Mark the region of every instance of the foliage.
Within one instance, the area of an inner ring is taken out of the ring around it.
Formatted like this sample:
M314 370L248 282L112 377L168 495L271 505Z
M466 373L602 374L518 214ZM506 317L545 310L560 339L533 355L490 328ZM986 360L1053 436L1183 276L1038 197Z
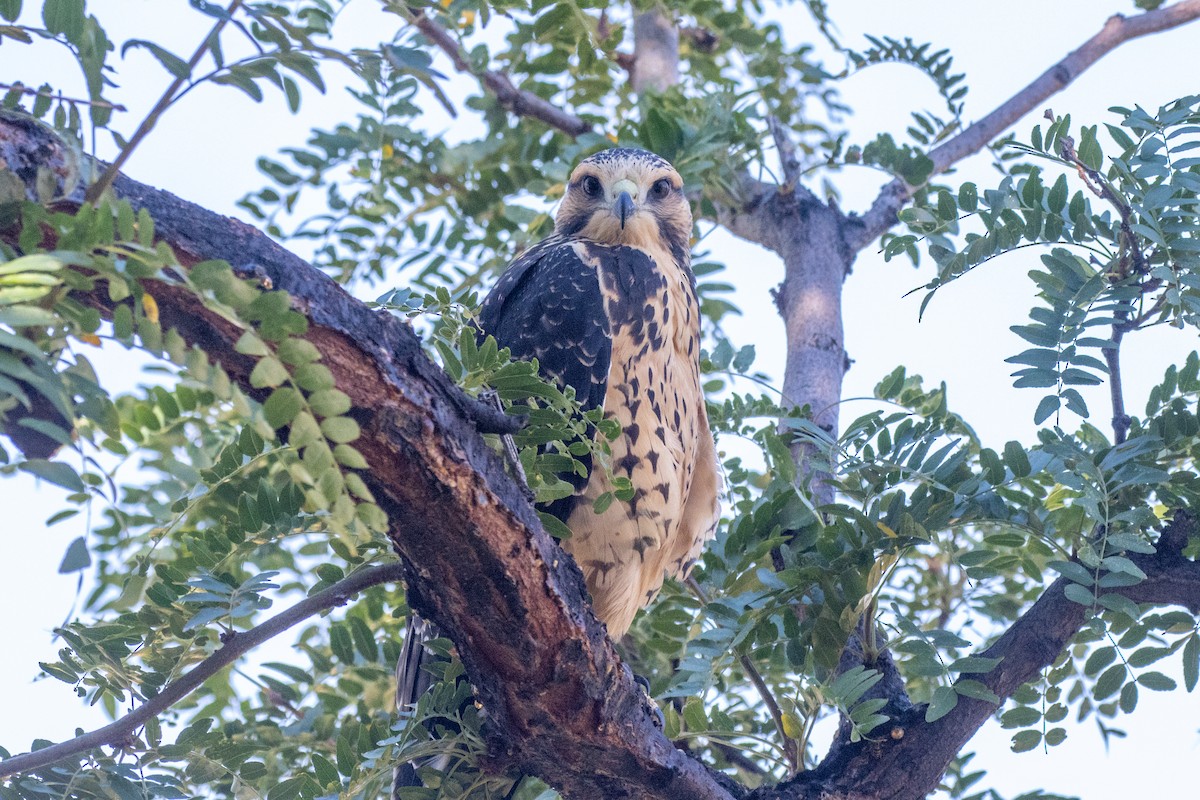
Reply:
M927 186L901 217L909 231L886 240L888 256L927 254L937 268L928 296L1003 253L1038 246L1037 303L1015 331L1030 347L1013 356L1015 387L1040 389L1037 442L988 447L949 405L948 393L899 367L876 386L876 405L835 436L811 423L811 409L789 407L754 363L754 345L731 342L720 320L734 313L722 264L698 260L708 413L724 457L725 517L690 586L669 584L620 646L662 706L667 734L702 759L754 786L815 764L813 729L822 718L844 714L853 741L876 738L894 710L878 695L874 655L889 647L927 721L944 717L964 698L1001 702L979 678L998 663L980 653L1055 577L1088 613L1087 626L1037 683L1024 686L999 716L1019 751L1061 743L1066 716L1097 717L1106 731L1147 692L1176 688L1158 665L1179 658L1188 692L1200 673L1200 635L1191 614L1145 608L1106 590L1135 585L1163 520L1198 505L1200 356L1169 369L1141 415L1122 419L1112 438L1086 420L1091 412L1077 387L1112 381L1121 338L1164 323L1186 330L1200 323L1195 224L1200 188L1200 100L1188 97L1157 111L1119 110L1113 124L1074 131L1067 116L1035 129L995 188ZM715 37L683 37L683 83L661 94L633 95L618 56L629 47L628 16L599 3L445 2L424 9L384 0L400 32L377 52L339 52L330 34L339 4L310 0L292 3L191 4L213 24L196 67L149 39L129 40L185 85L168 106L203 82L232 87L264 103L273 85L294 110L306 84L321 90L331 61L351 68L361 112L258 164L268 184L241 204L270 234L313 247L314 263L348 284L386 283L376 307L413 321L435 360L470 394L491 394L530 422L516 437L519 463L538 502L564 497L587 462L603 470L614 427L473 329L479 291L514 254L552 230L551 209L579 157L615 142L646 146L673 160L694 188L698 239L738 195L742 171L769 171L764 119L772 115L794 134L803 170L863 161L919 185L930 177L928 150L955 128L965 90L945 50L883 36L847 56L855 69L898 59L926 71L947 103L948 120L918 112L905 144L883 135L861 149L843 147L835 76L754 4L688 0L673 7L680 23ZM64 647L41 669L111 715L150 699L273 606L327 588L362 567L392 559L386 520L365 482L357 421L288 295L220 261L185 266L154 235L154 220L109 195L73 214L56 209L52 175L35 203L0 169L3 226L19 226L18 245L0 248L0 406L11 440L0 473L29 472L70 492L51 525L85 512L93 522L64 558L63 571L89 571L95 587L59 634ZM368 797L386 793L396 758L451 757L412 797L506 797L514 778L483 772L482 720L453 660L445 662L435 689L401 720L393 712L391 677L408 608L401 592L375 585L341 610L307 624L285 655L224 671L111 753L100 750L13 779L1 796L162 796ZM65 47L84 72L88 101L63 99L57 87L13 87L4 105L53 126L78 152L65 192L90 177L83 145L105 130L122 149L133 140L113 126L116 46L82 0L45 0L40 13L0 1L6 47L44 40ZM417 14L450 32L471 77L498 69L520 89L575 113L594 130L575 139L508 110L484 89L459 103L430 41L415 28ZM248 396L208 354L159 324L156 291L185 292L240 331L236 352L255 362ZM99 344L136 348L164 365L159 385L112 392L85 353ZM800 442L837 487L837 502L816 507L794 460ZM439 109L468 118L479 132L446 138ZM962 797L979 779L962 759L947 782ZM529 779L511 796L543 800L554 793ZM869 657L849 669L841 663L852 635ZM808 3L827 33L824 3ZM623 485L603 504L629 499Z

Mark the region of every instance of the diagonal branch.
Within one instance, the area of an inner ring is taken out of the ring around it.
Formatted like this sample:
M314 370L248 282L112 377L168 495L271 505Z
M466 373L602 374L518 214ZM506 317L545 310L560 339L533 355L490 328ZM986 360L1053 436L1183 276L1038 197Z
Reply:
M223 645L182 677L168 685L158 694L134 710L105 726L64 742L0 761L0 778L41 768L62 759L102 746L114 746L124 741L149 720L166 711L206 681L249 651L311 616L344 603L353 595L378 584L399 581L403 576L403 567L399 562L367 567L301 601L252 629L223 637Z
M515 115L536 119L573 137L579 136L591 130L593 126L578 116L570 113L531 92L518 89L506 74L492 70L476 71L469 62L460 44L441 26L419 9L410 15L409 20L427 39L447 55L458 72L475 76L496 98L501 105Z
M993 111L929 153L936 174L944 172L958 162L982 149L1031 111L1072 82L1091 66L1114 49L1131 40L1181 26L1200 17L1200 0L1182 0L1172 5L1129 17L1118 14L1109 18L1097 33ZM896 213L911 196L914 188L897 179L882 190L853 233L850 244L859 251L896 223Z
M919 800L935 789L950 762L996 711L997 704L960 696L956 708L934 723L925 723L923 705L894 717L883 740L854 743L837 742L827 758L814 770L779 788L779 794L752 794L752 800L772 798L888 798L892 800ZM1066 578L1058 578L981 657L1002 659L989 673L970 675L1004 700L1054 661L1086 622L1091 610L1065 597ZM1186 512L1178 511L1159 539L1157 554L1135 557L1135 561L1148 577L1137 585L1110 590L1141 604L1182 606L1194 614L1200 613L1200 563L1182 558L1181 548L1197 530L1197 522Z

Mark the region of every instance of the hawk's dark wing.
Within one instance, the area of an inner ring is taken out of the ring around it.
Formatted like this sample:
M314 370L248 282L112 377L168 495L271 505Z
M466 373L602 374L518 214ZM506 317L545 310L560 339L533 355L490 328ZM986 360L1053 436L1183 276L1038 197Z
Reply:
M571 386L585 409L603 406L611 358L611 336L596 268L581 259L572 240L553 236L535 246L513 262L484 301L480 314L480 321L483 332L494 336L500 346L510 348L514 359L538 360L541 372L564 386Z

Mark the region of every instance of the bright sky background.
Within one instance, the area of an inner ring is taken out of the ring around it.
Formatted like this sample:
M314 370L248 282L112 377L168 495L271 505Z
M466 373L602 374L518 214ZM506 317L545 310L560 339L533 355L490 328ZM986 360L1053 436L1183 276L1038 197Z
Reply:
M942 292L918 323L920 295L902 296L930 279L929 265L918 270L868 251L860 256L846 285L846 348L855 362L846 380L844 397L870 396L873 384L901 362L930 382L948 381L950 405L972 423L987 445L998 449L1008 439L1030 440L1038 392L1014 390L1003 359L1025 348L1007 326L1022 322L1034 291L1025 274L1037 264L1029 251L998 259ZM82 709L68 686L51 679L32 683L37 661L52 659L57 648L48 632L71 612L77 578L55 572L68 542L87 531L82 517L47 529L42 522L56 509L60 493L23 476L0 482L0 496L11 517L0 550L0 604L7 610L0 661L0 745L23 752L34 737L58 740L106 721L96 709ZM949 47L968 79L966 122L981 117L1099 29L1111 12L1136 13L1133 3L1114 0L1010 0L1006 4L944 0L831 0L830 11L846 44L863 47L862 33L904 36ZM258 105L228 87L201 87L170 111L126 167L132 177L236 217L235 201L266 183L255 170L255 158L304 141L312 127L330 127L358 111L341 86L346 76L331 65L325 73L330 90L324 97L307 91L300 114L292 117L277 94ZM1092 721L1072 730L1067 742L1049 753L1009 754L1009 734L991 722L968 747L981 752L973 766L990 770L988 782L1008 798L1036 787L1096 800L1144 796L1152 779L1161 796L1183 795L1167 787L1194 785L1200 698L1180 691L1166 696L1143 691L1138 711L1115 724L1131 733L1106 751ZM1149 109L1197 90L1195 59L1200 32L1200 24L1131 43L1104 59L1047 104L1058 113L1070 112L1076 124L1114 121L1107 106L1141 104ZM783 275L777 258L720 232L706 239L715 259L725 261L745 316L726 325L736 343L756 343L760 369L782 374L783 330L766 293ZM912 110L940 110L943 104L922 76L910 69L888 65L846 80L842 96L854 110L851 139L865 144L880 129L902 134ZM210 24L181 0L92 0L87 7L100 18L114 41L148 38L187 58ZM1125 340L1127 406L1136 414L1165 367L1196 347L1194 332L1159 331ZM46 78L66 92L83 96L77 71L67 53L45 46L32 49L9 42L0 47L0 76L36 85ZM117 100L130 108L117 125L127 136L170 80L145 50L119 61ZM354 0L335 28L342 46L374 47L390 37L397 18L382 15L373 0ZM884 179L863 168L836 177L846 210L864 210ZM815 40L807 14L796 6L772 7L794 44ZM962 165L960 176L985 184L996 177L984 157ZM94 359L121 372L130 384L142 379L121 354L101 353ZM1107 418L1103 387L1088 397L1097 425ZM465 135L448 121L433 123L451 139ZM850 402L841 414L844 423L866 408ZM1035 120L1024 120L1014 130L1024 138ZM101 140L101 156L112 156L111 144ZM842 62L833 55L828 65L835 72ZM475 89L458 81L458 93ZM1140 771L1152 764L1153 778Z

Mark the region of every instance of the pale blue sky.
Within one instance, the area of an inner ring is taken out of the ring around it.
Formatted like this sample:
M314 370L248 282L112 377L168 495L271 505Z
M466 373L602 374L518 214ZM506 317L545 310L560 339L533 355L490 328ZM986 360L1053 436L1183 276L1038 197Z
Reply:
M1031 437L1033 412L1040 394L1013 390L1004 358L1024 348L1007 327L1022 321L1033 292L1025 273L1034 266L1033 255L1007 255L944 291L918 324L919 296L902 298L931 275L898 261L887 265L871 250L860 257L846 286L846 347L856 364L847 377L845 397L868 396L877 380L901 362L931 382L948 381L951 406L965 415L990 446ZM915 38L951 48L957 69L968 75L967 122L980 117L1097 30L1111 12L1136 13L1132 2L1010 0L1004 4L939 0L830 0L830 10L846 43L857 45L863 32ZM54 657L49 632L71 610L76 578L55 573L67 543L87 530L82 517L46 530L42 524L56 506L59 493L21 476L0 484L12 517L0 549L0 604L9 609L0 661L0 744L22 751L35 736L62 740L79 724L91 728L104 721L95 709L82 709L69 687L52 679L30 684L38 661ZM257 156L303 142L312 126L329 126L357 111L332 70L326 97L307 92L300 115L289 115L278 95L257 106L231 88L201 87L168 114L126 167L132 177L236 217L236 200L263 184L253 165ZM1045 754L1008 754L1009 735L992 722L968 747L982 752L975 765L991 772L988 783L1009 796L1038 786L1095 800L1145 796L1147 785L1135 769L1152 763L1163 796L1184 795L1165 787L1193 785L1200 703L1195 695L1145 693L1137 713L1116 722L1132 734L1106 753L1092 722L1073 729L1067 743ZM1139 103L1148 107L1200 90L1195 65L1200 24L1124 46L1047 104L1081 123L1112 121L1106 107ZM726 325L737 342L757 344L762 369L781 374L783 335L766 291L783 277L777 259L720 232L708 238L714 257L727 263L745 316ZM856 112L849 124L856 140L864 143L879 130L904 131L910 110L939 109L942 103L919 73L889 65L846 80L843 97ZM149 38L187 56L208 26L183 0L93 0L89 5L118 43L130 38ZM1162 332L1126 341L1128 405L1137 410L1166 365L1197 346L1194 332ZM0 47L0 75L37 84L48 77L68 93L79 93L77 73L65 53L45 46L29 49L9 42ZM118 100L130 108L119 126L127 135L170 80L147 53L134 50L120 66ZM368 0L355 0L337 23L342 45L373 47L396 25ZM864 210L883 179L876 173L860 170L836 177L848 210ZM772 8L798 43L813 29L800 7ZM984 184L995 177L985 159L963 164L960 175ZM96 356L119 372L132 370L129 359L108 352ZM1105 419L1103 388L1089 396L1098 421ZM852 403L842 412L844 422L861 411ZM1026 119L1014 129L1023 137L1034 122ZM458 134L446 120L437 123L452 138Z

